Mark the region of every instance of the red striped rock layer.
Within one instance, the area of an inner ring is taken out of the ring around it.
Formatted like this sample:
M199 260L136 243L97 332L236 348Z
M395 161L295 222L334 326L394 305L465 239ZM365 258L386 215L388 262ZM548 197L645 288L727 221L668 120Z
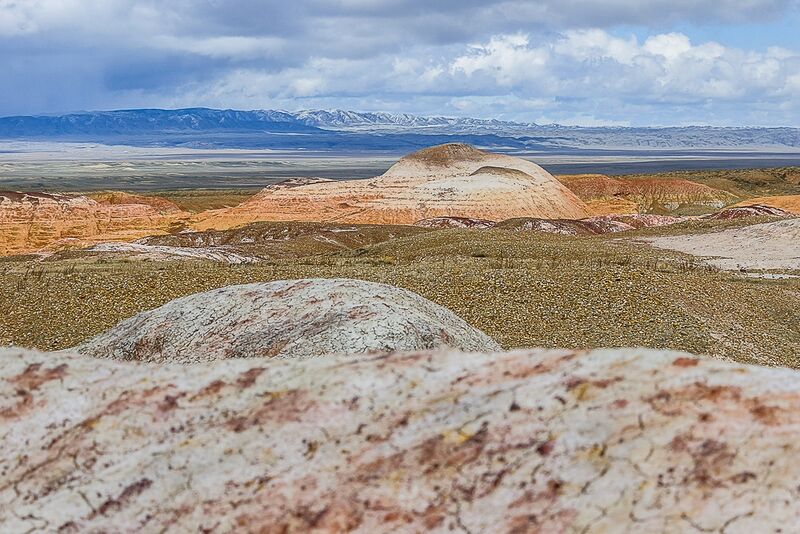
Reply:
M785 530L800 521L797 482L800 478L800 377L796 371L750 367L674 353L645 350L519 351L504 354L410 353L367 358L333 357L301 361L233 360L188 366L136 364L8 349L0 352L0 528L3 532L200 531L317 531L402 532L466 530L473 532L683 532L689 530L741 533Z
M642 178L628 179L619 179L601 175L564 175L557 178L583 200L598 208L606 207L612 211L597 212L598 216L612 212L616 205L611 200L622 200L634 203L640 213L644 213L675 210L683 206L701 206L709 208L720 208L735 201L736 197L729 193L701 184L681 179Z
M140 197L132 195L124 199L118 193L113 199L97 201L84 196L58 195L42 193L25 193L0 191L0 255L25 253L68 244L80 244L112 239L130 240L164 230L185 215L173 204L159 199L157 204L142 201Z

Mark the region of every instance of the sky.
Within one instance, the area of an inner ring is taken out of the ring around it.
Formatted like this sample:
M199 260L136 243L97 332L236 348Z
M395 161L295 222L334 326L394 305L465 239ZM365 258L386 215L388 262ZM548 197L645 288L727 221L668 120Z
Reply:
M800 126L800 0L380 0L169 0L0 0L0 115L35 114L148 107L202 107L248 109L339 109L471 117L575 125L630 125Z

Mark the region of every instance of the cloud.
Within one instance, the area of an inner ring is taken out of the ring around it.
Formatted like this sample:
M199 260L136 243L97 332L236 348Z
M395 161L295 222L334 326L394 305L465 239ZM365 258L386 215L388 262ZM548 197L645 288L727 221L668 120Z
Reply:
M777 21L796 12L798 0L719 0L713 3L690 0L537 0L297 0L290 2L249 0L0 0L0 70L5 73L0 89L0 114L42 112L113 107L207 105L217 107L337 107L488 116L529 120L544 118L593 122L630 121L635 123L685 121L696 113L698 121L800 121L797 110L798 52L790 47L755 50L710 41L694 42L683 28L688 24L748 24L753 21ZM740 110L749 106L758 110L752 118Z

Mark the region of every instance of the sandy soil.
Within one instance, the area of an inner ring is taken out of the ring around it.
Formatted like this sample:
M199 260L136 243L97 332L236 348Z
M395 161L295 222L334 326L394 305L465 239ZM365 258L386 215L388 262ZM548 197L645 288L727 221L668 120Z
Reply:
M653 246L707 258L708 263L717 267L728 270L755 269L800 269L800 219L791 219L782 221L755 225L706 234L660 237L647 240Z

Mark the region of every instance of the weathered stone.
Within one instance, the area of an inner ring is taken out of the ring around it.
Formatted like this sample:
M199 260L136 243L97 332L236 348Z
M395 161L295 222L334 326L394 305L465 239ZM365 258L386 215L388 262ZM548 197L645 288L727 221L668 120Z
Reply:
M751 367L675 353L638 349L592 351L536 350L494 354L464 354L454 351L397 354L367 358L332 357L300 361L233 360L186 366L141 364L6 349L0 355L0 532L305 531L415 532L457 530L475 532L712 532L743 533L792 531L799 521L800 377L796 371Z
M74 349L78 353L123 360L185 363L237 357L280 357L303 358L335 353L357 354L398 350L418 350L449 346L464 350L495 350L500 347L487 336L469 325L452 312L407 290L373 282L342 279L306 279L225 287L175 300L161 307L132 317Z

